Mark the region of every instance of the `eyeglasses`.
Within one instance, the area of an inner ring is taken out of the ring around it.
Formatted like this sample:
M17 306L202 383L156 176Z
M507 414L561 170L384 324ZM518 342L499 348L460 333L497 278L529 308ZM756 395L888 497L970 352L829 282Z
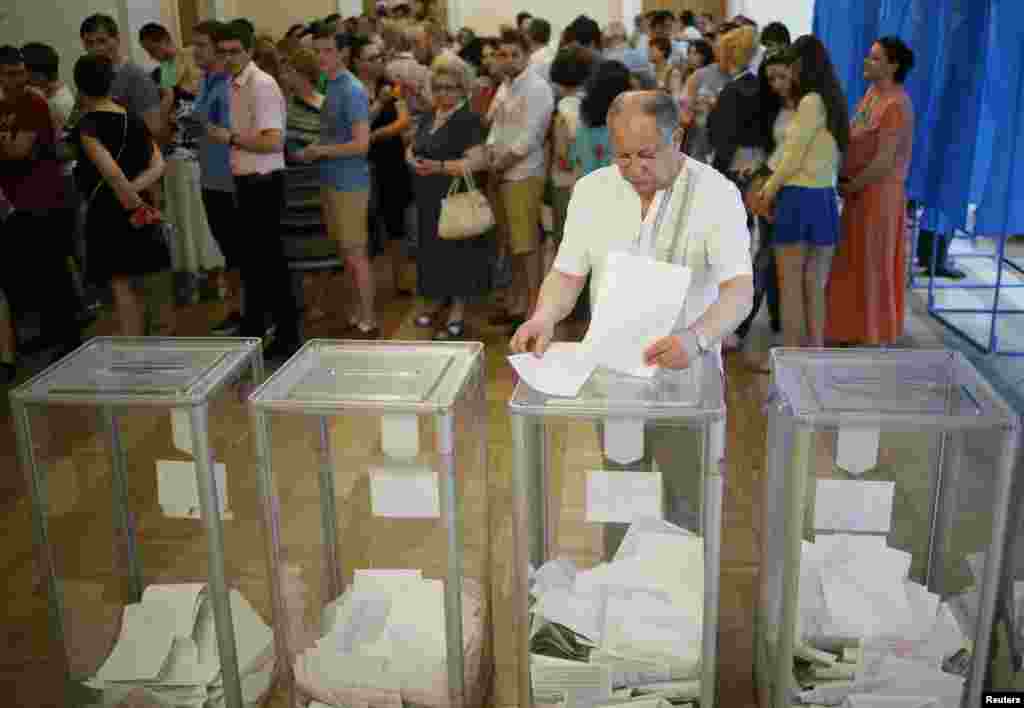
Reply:
M660 150L647 150L636 153L615 154L613 157L614 162L621 167L629 166L635 158L641 165L650 165L657 160Z

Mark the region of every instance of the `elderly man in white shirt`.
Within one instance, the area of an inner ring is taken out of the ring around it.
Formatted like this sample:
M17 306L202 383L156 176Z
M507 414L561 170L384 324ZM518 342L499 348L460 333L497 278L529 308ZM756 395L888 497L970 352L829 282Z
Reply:
M506 312L491 320L492 325L517 327L528 317L539 291L542 277L540 244L541 212L546 176L545 141L554 109L554 93L548 82L528 66L529 43L518 31L507 30L502 33L499 51L499 63L502 73L507 77L504 95L494 100L497 104L487 145L490 156L490 168L498 183L498 218L512 256L514 281Z
M737 188L717 171L680 153L679 105L662 92L630 92L619 96L609 110L608 123L615 164L592 172L577 182L569 205L563 238L553 267L544 282L534 315L517 330L509 346L514 353L532 352L541 358L553 339L555 326L571 312L589 274L593 280L590 290L592 301L600 294L609 253L620 251L649 254L664 250L676 264L691 269L691 280L677 325L669 336L647 344L640 365L683 371L705 353L721 367L720 341L741 323L752 307L753 281L745 210ZM668 521L692 528L698 513L685 499L700 500L699 437L681 429L663 435L649 428L646 448L658 461L662 471L693 463L695 474L665 475ZM666 238L673 240L668 249L655 248L665 245ZM642 299L642 291L631 295Z

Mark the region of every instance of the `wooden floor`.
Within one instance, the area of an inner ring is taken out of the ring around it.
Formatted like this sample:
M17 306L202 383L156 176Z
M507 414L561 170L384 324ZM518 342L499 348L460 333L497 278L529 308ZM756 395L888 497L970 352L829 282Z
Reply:
M39 426L50 464L51 529L58 545L58 565L69 579L65 588L74 637L81 665L93 664L112 638L107 636L124 592L116 576L119 557L114 540L106 451L94 413L68 410L51 413ZM765 425L760 406L766 394L768 376L753 372L747 354L733 354L727 359L729 420L721 579L719 705L738 708L755 705L752 678L752 619L759 577L760 482L765 456ZM466 337L487 344L488 471L462 470L468 575L481 580L490 601L495 675L488 689L490 707L516 705L514 624L502 604L508 601L511 545L511 439L505 407L513 388L513 373L505 361L507 332L486 325L493 308L473 309ZM0 651L0 691L6 706L60 706L60 688L52 660L55 650L48 636L46 597L33 583L32 535L22 474L16 463L13 431L5 398L0 427L0 509L7 540L0 549L0 568L9 586ZM147 583L202 579L205 569L203 538L198 522L163 519L157 506L153 459L185 459L171 447L167 416L141 413L125 420L131 489L141 547L140 555ZM229 397L216 403L212 436L217 458L228 465L229 504L236 518L225 524L229 579L268 620L270 603L252 465L251 442L245 410ZM399 528L369 517L366 482L339 473L348 463L338 462L337 496L340 504L342 551L347 568L400 563L443 577L443 535L429 523ZM313 429L282 421L274 426L274 467L282 494L282 523L289 560L303 565L305 582L317 590L322 576ZM387 259L377 261L385 337L422 340L430 334L412 324L422 302L394 296ZM229 310L226 302L180 309L177 334L201 336ZM366 438L355 428L337 423L330 432L336 450L353 460L366 453ZM307 323L307 337L336 337L341 330L341 316ZM771 340L765 326L757 326L749 348L764 351ZM594 533L583 524L568 524L562 535L576 529L585 536L580 547L593 545ZM337 278L331 285L325 307L341 300L344 286ZM110 314L102 315L94 333L112 332ZM318 616L320 592L313 592L307 616ZM270 704L284 707L283 696L274 695ZM564 331L563 339L582 333Z

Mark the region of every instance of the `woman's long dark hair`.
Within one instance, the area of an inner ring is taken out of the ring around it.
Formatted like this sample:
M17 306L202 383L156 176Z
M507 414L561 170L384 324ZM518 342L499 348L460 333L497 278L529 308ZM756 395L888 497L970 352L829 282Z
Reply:
M758 70L760 106L760 112L764 134L765 144L774 146L775 142L774 135L774 124L784 105L783 99L776 94L768 78L767 69L773 65L789 66L793 61L787 50L778 50L766 54Z
M612 60L601 63L585 85L585 95L580 105L581 116L589 127L600 127L606 124L608 110L616 97L620 94L630 90L631 86L631 76L628 68L621 62Z
M826 126L837 142L841 154L845 154L849 143L849 117L846 96L840 84L826 48L819 39L812 35L805 35L798 38L789 49L794 61L799 61L800 67L798 75L794 77L794 98L798 104L809 93L818 93L822 98L826 112Z

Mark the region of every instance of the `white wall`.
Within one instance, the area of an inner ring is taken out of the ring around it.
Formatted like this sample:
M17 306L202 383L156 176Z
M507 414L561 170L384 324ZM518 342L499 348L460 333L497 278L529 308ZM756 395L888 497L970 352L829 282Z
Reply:
M613 18L613 9L617 6L614 0L448 0L450 24L453 30L466 25L479 34L495 35L502 24L514 25L516 16L521 10L547 20L552 24L552 43L555 44L563 29L580 14L587 14L603 27L612 19L622 19L622 10L618 9L618 16ZM617 7L623 8L623 0L618 0Z
M117 20L128 54L138 62L148 61L136 40L138 29L148 21L160 22L176 31L177 15L174 2L166 0L49 0L16 0L15 10L6 13L0 9L0 45L11 44L20 46L33 40L49 44L57 50L61 58L61 77L70 84L74 64L83 52L79 36L80 23L88 16L95 13L109 14Z
M738 14L743 14L755 20L761 26L773 21L780 21L786 25L794 39L801 35L811 33L813 16L814 0L729 0L727 14L730 18Z

